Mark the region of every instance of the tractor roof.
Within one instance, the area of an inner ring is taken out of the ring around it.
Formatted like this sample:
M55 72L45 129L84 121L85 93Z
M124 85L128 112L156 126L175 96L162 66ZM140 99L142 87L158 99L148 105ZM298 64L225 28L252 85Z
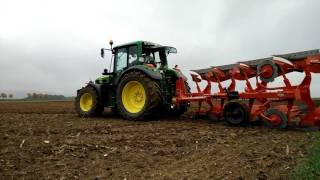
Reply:
M125 46L136 45L141 43L141 44L149 46L162 47L162 45L146 41L144 41L138 40L140 41L135 41L119 45L118 45L114 47L115 49Z

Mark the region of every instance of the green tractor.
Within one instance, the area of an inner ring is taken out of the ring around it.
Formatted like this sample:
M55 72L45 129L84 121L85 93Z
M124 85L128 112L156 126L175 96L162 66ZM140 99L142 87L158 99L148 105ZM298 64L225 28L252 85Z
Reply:
M133 120L150 118L151 115L162 114L180 115L187 110L188 104L184 104L177 107L175 105L175 86L176 80L182 76L185 80L186 90L190 89L186 81L186 77L176 68L172 69L168 68L167 58L170 53L177 53L176 48L157 44L145 41L137 41L113 47L113 42L110 40L110 49L101 48L101 57L104 57L105 50L109 50L112 54L110 65L111 72L104 68L102 76L96 79L95 82L90 81L86 86L78 90L75 104L76 112L83 117L91 117L101 115L105 107L111 108L113 113L121 115L124 118Z

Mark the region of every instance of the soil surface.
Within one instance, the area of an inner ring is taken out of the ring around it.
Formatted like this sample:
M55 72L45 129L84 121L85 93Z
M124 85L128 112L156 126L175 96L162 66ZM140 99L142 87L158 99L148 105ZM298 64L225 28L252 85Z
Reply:
M259 126L245 127L231 127L223 123L212 122L205 120L191 118L188 113L180 118L162 119L147 121L129 121L114 117L108 112L101 118L81 118L76 115L73 109L73 102L49 102L35 103L0 102L0 179L240 179L287 179L290 171L297 162L298 158L302 157L312 140L309 132L291 129L285 131L273 130Z

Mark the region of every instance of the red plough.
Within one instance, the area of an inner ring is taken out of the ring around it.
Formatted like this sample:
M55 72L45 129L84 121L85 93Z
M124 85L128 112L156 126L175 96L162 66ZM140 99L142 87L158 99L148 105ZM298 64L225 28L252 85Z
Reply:
M296 124L302 126L320 126L320 107L315 107L310 94L311 73L320 73L320 55L319 50L308 51L279 55L262 59L241 62L234 64L222 66L216 66L206 69L192 70L200 75L191 74L192 79L196 84L197 92L191 93L187 93L183 79L178 79L176 83L176 106L188 102L197 102L199 106L196 114L204 114L213 115L218 118L222 118L229 123L233 125L240 125L259 120L263 120L266 125L273 128L285 128L289 125ZM292 85L286 75L291 72L300 72L306 74L300 85ZM269 83L281 77L284 85L277 87L268 87ZM237 81L245 81L245 87L243 91L236 91ZM206 87L202 90L198 84L203 80L207 81ZM218 92L212 92L212 84L218 85ZM230 80L228 87L223 87L222 81ZM209 110L203 110L202 105L205 103L210 106ZM251 78L255 78L255 87L252 83ZM276 60L278 57L284 60Z

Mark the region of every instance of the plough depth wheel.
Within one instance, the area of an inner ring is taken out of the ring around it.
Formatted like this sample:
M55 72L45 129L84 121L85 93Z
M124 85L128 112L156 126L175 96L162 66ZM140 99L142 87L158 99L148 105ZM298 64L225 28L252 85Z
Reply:
M234 101L229 101L224 107L223 111L223 115L226 122L227 122L231 125L241 125L247 123L249 120L250 115L249 113L249 109L247 105L239 101L233 100Z
M288 119L285 113L276 109L270 108L265 111L263 115L266 116L263 119L263 121L266 126L271 128L284 129L286 128L288 123ZM268 118L265 118L266 117Z
M259 76L261 81L266 82L266 83L273 82L274 80L278 75L278 69L275 63L271 61L268 60L258 65L257 70Z

